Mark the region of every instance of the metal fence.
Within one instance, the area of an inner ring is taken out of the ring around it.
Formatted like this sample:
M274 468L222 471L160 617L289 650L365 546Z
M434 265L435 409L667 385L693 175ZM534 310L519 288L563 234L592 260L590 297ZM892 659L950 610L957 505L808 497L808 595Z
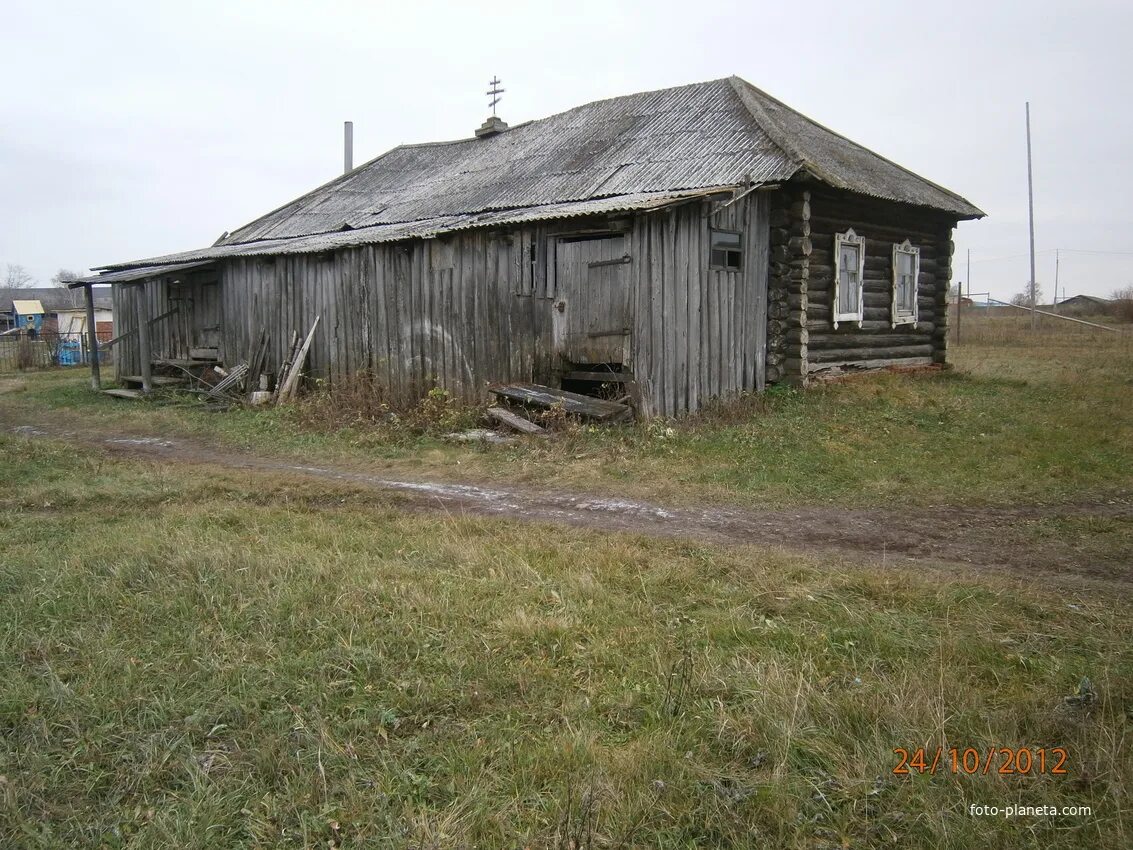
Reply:
M0 373L34 369L85 365L90 363L90 353L86 333L61 334L52 332L45 332L34 335L23 333L0 335ZM110 363L110 349L99 349L99 363Z

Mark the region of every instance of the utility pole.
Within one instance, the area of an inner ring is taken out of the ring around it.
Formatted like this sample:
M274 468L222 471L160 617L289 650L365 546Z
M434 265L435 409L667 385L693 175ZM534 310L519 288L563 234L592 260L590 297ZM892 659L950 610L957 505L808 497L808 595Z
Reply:
M1052 306L1052 311L1057 312L1059 285L1060 249L1056 249L1056 266L1054 288L1054 296Z
M1027 173L1028 185L1030 259L1030 291L1031 321L1032 331L1036 330L1038 318L1036 310L1037 294L1035 262L1034 212L1033 195L1032 158L1029 102L1026 103Z
M960 281L958 287L957 312L957 342L959 345L960 339L960 330L962 310L963 294L963 281ZM971 274L970 270L971 256L971 249L967 248L967 263L966 278L968 282L968 291L971 292L971 284L970 280Z

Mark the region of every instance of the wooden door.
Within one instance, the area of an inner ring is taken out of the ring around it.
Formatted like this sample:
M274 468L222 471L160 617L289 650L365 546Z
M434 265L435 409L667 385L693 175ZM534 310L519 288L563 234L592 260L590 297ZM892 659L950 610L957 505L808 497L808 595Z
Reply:
M195 306L191 331L190 349L219 348L221 343L221 318L219 284L215 278L197 283L193 287Z
M553 303L553 333L556 353L572 364L626 363L631 322L629 312L629 258L624 235L616 234L602 237L559 240L556 245L555 260L556 299Z
M215 277L209 278L198 278L173 283L169 290L169 305L177 308L178 313L171 321L170 335L171 350L162 355L180 358L187 358L194 349L219 349L221 342L221 329L219 285Z

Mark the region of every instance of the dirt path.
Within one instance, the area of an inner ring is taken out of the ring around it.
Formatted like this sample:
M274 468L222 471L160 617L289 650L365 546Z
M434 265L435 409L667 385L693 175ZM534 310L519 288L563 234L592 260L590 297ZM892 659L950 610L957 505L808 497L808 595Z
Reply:
M409 508L557 523L596 529L702 540L715 543L771 546L790 550L827 552L885 564L963 565L983 570L1002 570L1033 578L1077 576L1122 584L1133 582L1133 557L1094 556L1053 535L1035 534L1034 524L1047 520L1096 517L1133 522L1133 500L1120 496L1089 503L971 509L967 508L847 509L827 506L769 510L722 508L673 508L632 500L521 487L507 488L388 478L370 473L225 450L178 438L115 435L96 431L68 431L41 425L9 425L9 429L29 437L64 438L97 447L114 454L174 464L215 466L333 482L400 495L399 503Z

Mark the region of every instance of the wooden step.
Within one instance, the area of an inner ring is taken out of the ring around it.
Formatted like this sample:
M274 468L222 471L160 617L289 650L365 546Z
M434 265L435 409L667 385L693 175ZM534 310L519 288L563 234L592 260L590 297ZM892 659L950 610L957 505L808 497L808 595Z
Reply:
M500 407L489 407L486 412L488 417L514 430L528 434L545 434L545 429L533 422L513 412Z
M132 400L141 400L147 396L139 390L123 389L104 389L102 393L113 397Z
M634 381L634 377L632 373L576 371L569 371L562 373L562 379L609 383L630 383Z
M616 421L630 418L633 412L627 405L531 383L517 383L505 385L493 385L488 388L490 392L500 397L536 407L549 408L559 405L568 413L600 421Z
M220 364L219 360L172 359L166 358L159 358L152 361L153 367L171 367L185 369L214 366Z
M185 385L186 381L183 377L153 375L151 378L151 387ZM142 386L143 382L142 376L123 376L120 380L121 383Z

